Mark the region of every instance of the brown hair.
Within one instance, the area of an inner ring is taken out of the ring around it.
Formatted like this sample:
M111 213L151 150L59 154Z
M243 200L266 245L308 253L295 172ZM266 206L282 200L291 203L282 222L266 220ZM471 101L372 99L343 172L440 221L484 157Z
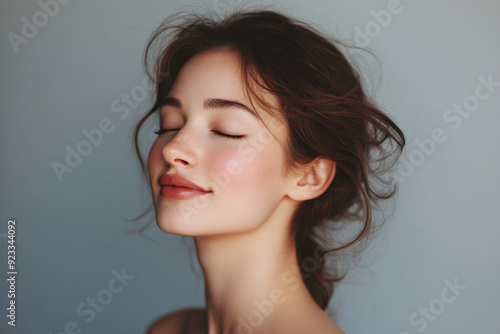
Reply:
M287 172L318 157L327 157L336 163L336 175L329 188L318 197L301 203L292 220L291 232L296 244L296 253L305 284L319 306L325 310L333 293L333 284L344 278L335 264L327 267L326 256L367 239L374 226L374 207L380 200L389 198L395 194L396 186L381 178L395 163L405 144L404 134L398 126L370 100L364 91L359 74L336 45L344 44L322 34L305 23L270 10L236 11L221 21L193 13L182 16L174 15L165 20L151 36L145 51L144 60L148 74L155 84L156 96L153 106L139 121L134 132L135 147L142 169L146 168L138 146L138 133L143 124L162 104L183 65L193 56L204 51L226 48L241 56L241 70L245 91L271 114L271 108L252 87L254 83L276 96L280 103L280 108L288 124L288 139L284 146ZM339 247L327 249L324 228L336 228L346 221L359 221L362 227L352 240ZM154 68L149 70L149 59L155 47L159 47L153 57ZM313 271L305 263L313 259ZM167 43L166 37L173 37Z

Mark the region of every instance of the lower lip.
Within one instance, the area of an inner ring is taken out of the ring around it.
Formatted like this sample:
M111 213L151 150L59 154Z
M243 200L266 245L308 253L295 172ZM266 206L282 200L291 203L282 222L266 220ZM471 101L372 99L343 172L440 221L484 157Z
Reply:
M189 188L182 187L166 186L162 186L161 191L161 197L169 199L177 199L179 200L188 199L199 196L208 194L211 192L206 192L193 189Z

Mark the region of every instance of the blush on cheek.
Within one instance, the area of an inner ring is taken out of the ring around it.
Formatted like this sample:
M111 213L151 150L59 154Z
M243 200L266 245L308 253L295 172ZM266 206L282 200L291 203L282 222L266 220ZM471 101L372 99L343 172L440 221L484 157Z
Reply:
M219 150L210 155L210 174L228 174L232 177L238 175L241 169L241 165L243 160L240 154L237 150L231 149L225 149L223 150Z
M269 150L264 149L262 150L256 150L255 154L250 160L247 155L243 154L237 150L221 150L211 155L210 173L211 181L224 186L227 182L226 186L246 189L250 189L274 177L274 173L277 168L277 157Z

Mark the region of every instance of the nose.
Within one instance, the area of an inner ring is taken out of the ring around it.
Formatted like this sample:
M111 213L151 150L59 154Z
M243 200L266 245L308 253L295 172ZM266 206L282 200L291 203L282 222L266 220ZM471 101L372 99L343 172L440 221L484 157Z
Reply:
M194 131L187 128L182 128L175 133L174 137L164 144L161 150L164 162L168 165L175 165L185 167L193 167L197 165L198 161L200 146Z

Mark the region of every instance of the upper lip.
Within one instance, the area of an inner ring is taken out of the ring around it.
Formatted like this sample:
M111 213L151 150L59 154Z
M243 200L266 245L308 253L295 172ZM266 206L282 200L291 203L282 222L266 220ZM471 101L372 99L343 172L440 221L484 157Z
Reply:
M185 178L178 175L173 174L175 175L163 174L160 179L159 182L161 186L171 186L189 188L196 190L205 192L209 192L210 191L201 187L189 180Z

